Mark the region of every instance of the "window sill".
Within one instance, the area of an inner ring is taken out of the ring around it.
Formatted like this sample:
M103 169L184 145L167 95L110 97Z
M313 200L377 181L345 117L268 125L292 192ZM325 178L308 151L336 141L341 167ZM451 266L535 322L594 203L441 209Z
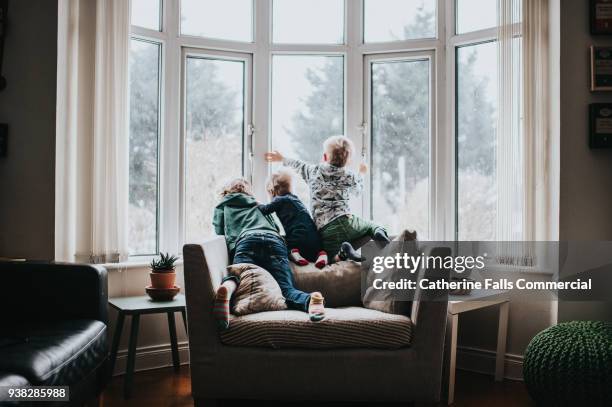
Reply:
M484 270L488 271L497 272L511 272L527 274L532 275L554 275L553 270L544 267L532 266L517 266L513 265L491 264L486 264Z
M133 269L138 269L149 268L151 258L145 257L141 258L134 258L133 260L129 260L125 262L117 263L113 263L99 264L104 267L109 271L125 271ZM178 259L175 264L177 266L183 266L183 259Z

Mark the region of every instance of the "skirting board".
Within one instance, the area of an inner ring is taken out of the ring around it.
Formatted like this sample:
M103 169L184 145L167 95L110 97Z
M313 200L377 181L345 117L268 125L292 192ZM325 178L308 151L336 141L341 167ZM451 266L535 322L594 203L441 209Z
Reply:
M457 350L457 367L458 369L481 373L494 376L495 372L496 351L494 351L477 348L459 346ZM504 378L512 380L523 380L523 356L514 354L505 354L505 361Z
M458 369L476 372L490 375L494 375L495 369L495 352L493 351L476 348L466 347L459 347L457 354L457 365ZM172 366L171 350L169 344L137 348L137 352L135 366L135 371L143 371L168 367ZM505 378L512 380L523 380L522 369L523 359L522 355L506 354L505 363ZM127 359L127 350L119 350L115 367L114 376L125 374ZM188 342L179 342L179 353L181 365L185 365L189 363Z
M135 371L143 371L157 369L172 366L172 360L170 344L163 344L154 346L138 347L135 360ZM113 376L125 374L127 361L127 349L118 350L118 353ZM180 364L185 365L189 364L189 353L188 342L178 342Z

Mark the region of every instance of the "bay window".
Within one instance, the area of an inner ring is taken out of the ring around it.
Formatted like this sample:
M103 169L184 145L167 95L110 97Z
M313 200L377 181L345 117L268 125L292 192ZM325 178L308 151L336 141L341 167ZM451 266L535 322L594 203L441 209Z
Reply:
M203 240L212 233L211 218L221 185L239 175L252 181L258 199L265 200L265 179L275 167L263 161L263 152L276 148L286 155L312 162L321 161L323 139L343 133L355 143L354 168L363 160L370 166L363 196L353 202L353 211L387 226L394 234L404 228L416 229L421 239L494 239L498 203L497 148L497 52L496 37L497 11L493 1L461 0L227 0L132 1L131 107L130 146L130 254L147 256L159 250L178 252L183 243ZM296 181L296 192L308 203L308 192L304 184Z

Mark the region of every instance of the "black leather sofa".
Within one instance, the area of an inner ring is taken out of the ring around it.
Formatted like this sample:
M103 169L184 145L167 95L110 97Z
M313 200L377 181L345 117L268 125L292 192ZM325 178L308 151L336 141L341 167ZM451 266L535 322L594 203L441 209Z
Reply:
M87 265L22 262L0 262L0 388L7 386L69 386L70 405L81 405L98 397L109 377L107 370L108 349L107 340L107 273L104 268ZM8 405L9 401L0 394L0 405Z

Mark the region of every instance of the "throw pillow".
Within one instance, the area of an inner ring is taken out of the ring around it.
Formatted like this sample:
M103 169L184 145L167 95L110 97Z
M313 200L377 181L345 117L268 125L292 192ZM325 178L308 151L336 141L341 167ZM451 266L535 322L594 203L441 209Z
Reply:
M240 277L240 282L234 294L232 302L232 313L236 315L245 315L259 312L283 310L287 308L284 297L278 284L269 272L258 266L251 264L235 264L228 267L229 275Z
M352 306L361 306L361 264L350 261L340 261L319 270L312 263L308 266L299 267L292 264L296 288L308 293L316 291L321 292L325 299L325 306L330 308Z
M372 281L368 281L367 288L363 297L363 307L391 314L410 316L412 307L412 301L396 299L397 295L389 290L375 290L372 286ZM398 251L414 256L418 256L418 248L417 233L406 230L392 241L397 243L390 244L383 252L381 256L393 256ZM368 272L368 277L373 278L385 278L385 280L397 280L403 277L406 278L406 273L400 272L393 268L385 271L384 274L376 275ZM418 273L410 275L416 280Z

